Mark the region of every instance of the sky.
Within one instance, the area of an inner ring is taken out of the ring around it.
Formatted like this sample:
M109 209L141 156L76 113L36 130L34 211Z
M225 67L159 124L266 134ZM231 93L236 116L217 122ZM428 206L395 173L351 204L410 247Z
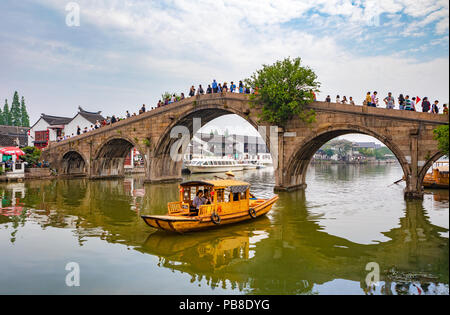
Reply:
M104 115L124 115L125 111L137 112L141 105L155 106L163 92L188 93L189 87L210 84L214 78L220 82L238 81L249 77L264 64L270 64L288 57L301 57L304 64L316 72L321 83L321 91L318 95L319 100L324 100L327 95L353 96L357 103L361 103L367 91L377 91L382 96L392 91L396 96L400 93L440 100L441 104L449 102L449 0L443 0L214 0L171 0L167 1L119 0L80 0L72 2L59 0L1 0L0 8L0 97L11 102L15 90L25 97L32 124L38 119L41 113L73 117L79 106L91 111L102 111ZM241 132L248 129L239 119L228 116L212 123L221 126L228 125L231 131Z

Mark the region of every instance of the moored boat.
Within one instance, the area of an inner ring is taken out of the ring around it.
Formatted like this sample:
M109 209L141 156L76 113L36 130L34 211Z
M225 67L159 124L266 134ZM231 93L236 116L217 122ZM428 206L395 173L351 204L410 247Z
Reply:
M207 173L222 173L228 171L244 171L244 165L238 163L234 160L220 159L199 159L197 160L193 160L188 164L186 166L192 174Z
M233 180L209 180L207 181L191 181L180 184L180 201L176 202L172 202L168 204L168 214L164 216L142 216L142 219L151 227L161 230L180 233L203 230L235 223L252 220L265 215L269 212L278 199L278 196L268 199L258 199L253 197L250 192L250 183ZM193 205L194 198L201 192L206 192L206 197L203 199L206 204L200 206L198 210Z
M436 167L433 167L432 172L433 173L426 174L425 179L424 177L423 185L425 188L436 189L448 189L449 187L449 162L447 161L441 161L443 162L438 162L436 163Z

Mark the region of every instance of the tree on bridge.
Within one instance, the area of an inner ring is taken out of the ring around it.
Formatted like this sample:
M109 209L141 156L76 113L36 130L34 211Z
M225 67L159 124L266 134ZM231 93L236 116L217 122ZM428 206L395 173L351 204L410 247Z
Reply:
M449 125L444 125L434 130L435 138L438 141L439 145L438 145L440 150L448 157L449 155Z
M252 75L251 78L246 80L246 83L253 87L257 92L250 97L256 104L262 106L262 119L270 123L276 124L280 126L285 126L287 122L295 116L308 123L315 122L315 112L312 110L307 110L304 108L315 100L312 91L319 92L320 83L317 80L317 76L312 69L301 65L301 58L292 59L287 58L282 61L278 61L272 65L263 65L263 68Z

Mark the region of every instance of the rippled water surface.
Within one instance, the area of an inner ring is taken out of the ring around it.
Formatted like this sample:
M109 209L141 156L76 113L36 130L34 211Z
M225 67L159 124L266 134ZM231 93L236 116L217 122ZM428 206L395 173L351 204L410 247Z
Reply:
M449 196L448 191L428 191L424 201L404 201L403 185L390 185L402 177L402 170L398 165L378 166L310 166L306 192L280 193L280 199L268 216L254 221L205 232L185 235L177 235L155 232L140 219L141 214L166 214L167 202L177 200L178 185L144 185L141 177L110 181L62 180L1 184L2 206L0 213L0 294L30 293L49 294L368 294L448 294L449 268ZM252 191L259 197L273 196L274 178L272 169L240 173L237 178L252 182ZM80 287L66 287L66 267L69 262L79 263L81 278ZM365 281L371 271L365 269L372 261L380 267L380 283L368 288ZM206 178L198 175L189 178Z

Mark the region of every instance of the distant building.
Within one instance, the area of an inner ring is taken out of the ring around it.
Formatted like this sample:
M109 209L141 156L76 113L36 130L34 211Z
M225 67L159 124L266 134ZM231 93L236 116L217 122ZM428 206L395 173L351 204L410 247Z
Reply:
M78 125L82 131L86 128L89 130L95 125L97 121L102 122L105 118L101 115L101 111L97 112L90 112L86 111L79 107L79 111L77 115L67 124L64 130L64 135L72 137L77 135Z
M236 159L251 159L258 160L261 154L269 155L269 151L262 138L253 136L235 135L226 136L207 134L198 134L193 138L186 154L187 160L194 158L198 158L202 156L228 157Z
M51 141L55 141L62 136L65 126L73 119L67 117L49 116L51 115L42 114L40 118L30 129L28 137L28 144L37 148L41 149L46 148Z
M28 146L28 132L31 128L26 127L6 126L0 125L0 148L9 147L24 147Z
M40 149L46 148L50 142L53 142L65 136L76 136L78 125L82 131L86 128L89 130L97 121L101 121L105 119L101 114L101 112L88 112L79 107L79 111L76 116L72 118L67 117L49 116L51 115L42 114L40 119L31 127L28 138L29 145L34 146Z
M358 149L379 149L383 146L381 144L377 144L373 142L356 142L354 143L353 144L353 148Z

